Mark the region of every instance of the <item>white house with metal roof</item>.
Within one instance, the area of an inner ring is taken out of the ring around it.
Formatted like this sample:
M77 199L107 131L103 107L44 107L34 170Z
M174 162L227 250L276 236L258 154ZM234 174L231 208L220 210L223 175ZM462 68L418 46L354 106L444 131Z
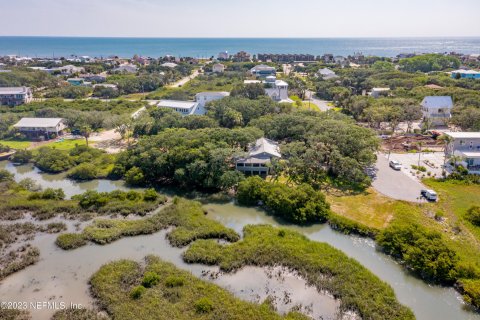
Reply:
M428 96L423 99L421 104L423 116L424 121L430 121L431 124L435 126L440 125L446 125L451 117L451 111L453 107L453 99L449 96Z
M32 90L28 87L0 87L0 105L16 106L27 103L32 102L33 98Z
M257 175L264 176L268 175L269 171L268 165L273 159L277 159L281 158L280 149L278 144L274 141L264 138L259 138L255 143L251 145L247 156L236 160L236 169L241 172L247 175Z
M316 74L317 77L326 80L334 79L339 77L335 72L327 68L322 68L324 69L319 69Z
M18 122L14 126L18 131L30 137L38 138L39 137L49 138L53 135L57 136L62 135L66 127L62 118L23 118Z
M458 77L462 79L480 79L480 73L479 71L471 70L457 70L450 72L452 78L456 79Z
M171 109L185 116L194 114L198 106L198 103L194 101L187 101L167 100L160 100L157 105L157 107L162 108L166 108Z
M448 145L446 150L447 156L459 156L462 160L458 162L463 165L470 173L475 174L480 174L480 132L445 132L445 134L451 137L453 141Z

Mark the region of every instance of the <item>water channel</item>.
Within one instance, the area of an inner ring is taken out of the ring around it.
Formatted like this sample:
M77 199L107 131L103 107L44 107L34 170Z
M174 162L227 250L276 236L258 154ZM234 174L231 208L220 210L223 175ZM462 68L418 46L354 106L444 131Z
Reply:
M8 277L0 283L0 297L4 300L22 301L27 300L43 301L47 299L90 305L92 301L88 293L88 278L102 265L110 261L125 258L139 261L148 254L153 254L199 276L206 270L216 273L217 269L194 264L185 264L181 258L182 250L171 247L165 239L166 230L152 235L122 239L106 246L89 245L72 251L64 251L56 247L54 243L56 235L39 235L33 242L41 251L40 262ZM313 240L328 243L358 261L384 281L391 285L401 303L412 309L418 319L428 320L433 319L443 320L480 319L480 314L465 306L460 295L454 289L429 285L407 273L391 258L377 251L373 240L342 234L334 231L327 225L318 225L303 227L289 225L275 219L259 209L239 207L232 203L210 203L203 206L208 212L208 216L241 233L244 226L250 224L268 224L292 228ZM338 315L338 302L325 293L319 293L311 287L306 286L303 280L287 273L280 277L272 277L276 270L264 270L257 268L247 268L232 275L224 275L211 280L231 291L241 298L251 301L260 301L273 292L277 293L279 311L283 312L300 303L309 308L308 312L314 318L335 319ZM65 179L64 175L53 175L43 174L31 166L15 166L4 161L0 165L16 175L16 180L30 177L44 187L62 188L68 197L92 189L107 191L126 188L121 181L101 180L83 183L78 183ZM35 319L47 319L52 311L45 310L32 313ZM285 291L290 294L290 301L284 305L281 300ZM69 229L73 231L73 223L69 223Z

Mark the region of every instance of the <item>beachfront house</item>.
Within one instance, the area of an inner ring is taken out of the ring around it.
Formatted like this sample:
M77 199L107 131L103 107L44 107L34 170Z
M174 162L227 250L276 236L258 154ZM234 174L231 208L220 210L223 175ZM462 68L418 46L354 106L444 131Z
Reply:
M161 63L161 67L165 67L168 68L173 69L178 66L176 63L170 62L166 62L162 64Z
M455 79L480 79L480 72L472 70L458 70L450 72L452 78Z
M62 118L23 118L13 126L20 132L30 138L34 138L47 139L53 138L63 134L66 127Z
M428 96L423 99L421 104L424 122L429 122L432 126L446 125L451 117L451 111L453 107L453 99L449 96Z
M372 91L368 94L372 97L376 99L382 96L387 96L390 90L390 88L372 88Z
M222 51L224 52L220 52L217 57L219 61L220 60L228 60L229 58L229 56L228 51Z
M255 175L264 176L268 175L269 171L269 167L268 165L273 159L277 159L281 158L280 149L278 143L268 139L264 138L259 138L255 143L250 146L248 153L245 157L237 158L236 161L236 169L241 172L247 175Z
M327 80L334 79L339 77L335 72L327 68L322 68L324 69L319 69L316 74L317 79L318 78L322 78L323 80Z
M212 72L215 73L223 73L225 70L225 65L221 64L214 64L212 67Z
M451 157L455 156L459 157L459 161L456 163L462 165L472 174L480 174L480 132L446 132L445 134L451 137L453 141L449 144L446 150L447 156Z
M188 101L166 100L160 100L158 104L157 103L157 107L162 108L166 108L171 109L179 113L184 116L193 115L197 110L199 104L197 102L193 101Z
M276 68L266 65L257 65L250 70L250 73L254 76L262 78L265 78L269 76L276 76Z
M33 100L33 95L31 89L28 87L0 87L0 105L16 106L28 103Z

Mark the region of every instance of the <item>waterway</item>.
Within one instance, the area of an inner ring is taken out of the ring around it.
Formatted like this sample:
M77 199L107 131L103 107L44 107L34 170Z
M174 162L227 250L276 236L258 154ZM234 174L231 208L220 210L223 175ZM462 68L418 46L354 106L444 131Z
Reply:
M0 296L4 300L19 300L26 299L40 301L51 299L88 305L92 303L88 293L88 278L102 265L110 261L126 258L140 261L145 256L149 254L157 255L196 275L201 275L206 269L216 273L217 269L194 264L190 265L184 263L181 258L182 250L171 247L165 239L166 230L152 235L122 239L106 246L90 245L71 251L63 251L54 245L55 235L39 235L34 241L34 245L40 248L41 256L40 262L6 278L0 285ZM460 294L451 288L430 285L411 275L392 259L378 251L373 240L339 233L333 230L327 225L317 225L302 227L287 224L268 215L260 209L240 207L232 203L210 203L204 205L209 217L241 233L244 226L250 224L268 224L291 228L303 234L312 240L328 243L358 261L393 288L399 301L413 310L417 318L425 320L476 319L480 320L480 314L473 311L464 304ZM231 291L241 298L251 301L259 301L266 296L266 292L278 292L278 306L282 305L282 294L288 292L292 301L278 311L285 312L289 307L300 303L305 306L314 318L321 316L327 319L333 319L338 316L338 303L326 293L319 293L306 286L304 282L293 275L286 274L283 279L269 276L268 271L256 269L246 270L233 275L224 275L212 280ZM0 168L5 168L16 175L17 180L27 177L34 179L44 187L63 188L66 194L70 196L91 189L102 191L127 188L121 183L104 180L85 183L75 183L55 175L47 175L30 166L14 166L6 162L0 162ZM35 319L43 319L52 313L46 310L34 313ZM254 278L259 281L247 281Z

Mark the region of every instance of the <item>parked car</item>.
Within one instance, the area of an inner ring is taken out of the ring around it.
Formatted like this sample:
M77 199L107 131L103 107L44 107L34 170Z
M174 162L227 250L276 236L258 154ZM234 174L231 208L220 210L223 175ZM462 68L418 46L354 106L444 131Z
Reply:
M426 189L422 189L421 191L421 195L429 201L435 202L436 200L437 202L438 197L436 192L432 190Z
M398 171L401 170L402 164L400 162L393 160L392 160L389 162L389 166L393 169Z

